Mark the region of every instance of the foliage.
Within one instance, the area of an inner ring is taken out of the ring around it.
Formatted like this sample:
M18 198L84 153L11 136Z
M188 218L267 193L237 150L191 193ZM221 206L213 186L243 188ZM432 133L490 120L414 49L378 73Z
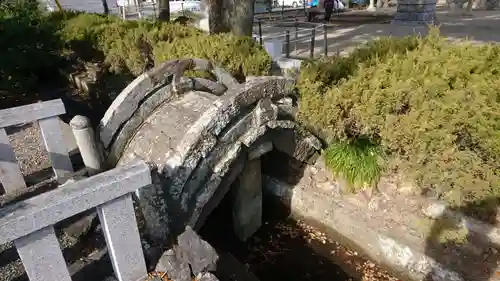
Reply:
M135 75L139 75L152 63L156 64L169 59L189 57L205 58L223 66L237 76L266 74L270 69L271 60L264 50L250 39L233 36L229 34L207 35L194 27L178 24L144 21L124 21L116 17L91 14L81 14L67 21L61 32L62 37L75 50L79 50L79 56L89 59L100 54L113 73L130 72Z
M326 150L325 153L326 164L335 174L343 176L347 181L352 189L356 189L356 187L363 187L372 185L376 183L380 177L381 169L379 164L379 160L381 153L378 146L365 139L357 139L351 143L340 141L331 143Z
M35 1L17 1L15 2L5 1L0 3L0 50L2 59L0 61L0 99L23 99L24 94L35 91L37 86L44 80L45 74L56 67L60 62L57 51L60 46L60 41L58 37L54 35L56 31L56 26L47 20L45 16L39 9ZM1 103L8 106L6 102Z
M305 65L299 84L301 92L300 117L306 124L319 132L329 141L352 141L362 137L379 144L388 156L387 167L389 172L399 172L407 176L422 188L434 190L453 203L465 203L500 194L500 160L500 98L498 90L500 83L500 46L491 44L475 45L467 43L451 44L441 37L435 29L425 38L387 39L373 43L363 50L355 52L352 57L340 58ZM374 53L367 56L361 54Z

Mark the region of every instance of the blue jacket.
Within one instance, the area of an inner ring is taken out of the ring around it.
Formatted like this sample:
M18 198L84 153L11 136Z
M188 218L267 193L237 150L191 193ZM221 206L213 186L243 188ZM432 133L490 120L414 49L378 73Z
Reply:
M317 7L319 4L319 0L309 0L308 5L310 7Z

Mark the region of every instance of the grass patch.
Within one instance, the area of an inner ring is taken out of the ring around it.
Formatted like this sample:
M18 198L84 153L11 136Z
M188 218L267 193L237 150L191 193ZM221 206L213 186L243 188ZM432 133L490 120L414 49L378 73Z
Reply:
M379 180L381 173L381 165L380 161L382 153L379 147L373 144L367 139L358 139L352 142L340 141L331 143L325 151L325 156L326 164L335 175L343 177L347 182L352 191L356 191L357 189L375 185Z

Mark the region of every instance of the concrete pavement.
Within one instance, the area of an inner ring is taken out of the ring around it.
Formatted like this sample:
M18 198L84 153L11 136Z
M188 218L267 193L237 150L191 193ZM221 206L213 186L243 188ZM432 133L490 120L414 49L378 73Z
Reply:
M383 36L389 36L402 37L415 34L426 35L430 29L426 26L417 26L386 24L362 24L350 23L348 24L341 24L329 25L326 38L328 49L328 54L333 55L337 53L346 54L355 48L367 42ZM461 16L449 14L445 9L439 9L437 17L439 21L441 34L453 41L466 39L467 38L473 42L477 43L492 42L500 42L500 34L498 27L500 24L500 11L474 11L472 16ZM311 35L304 35L309 33L311 26L303 26L302 36L296 44L292 41L291 50L293 56L308 57L310 50ZM284 38L285 31L290 29L291 39L295 38L294 37L295 28L284 27L275 24L263 27L263 32L264 41L274 38ZM324 54L324 36L321 28L316 31L314 52L315 56Z

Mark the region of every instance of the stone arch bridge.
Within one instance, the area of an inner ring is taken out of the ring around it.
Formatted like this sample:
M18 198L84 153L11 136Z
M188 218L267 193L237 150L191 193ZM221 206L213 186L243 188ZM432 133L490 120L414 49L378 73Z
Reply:
M249 77L245 83L240 83L226 71L205 60L197 59L184 59L165 62L138 77L121 92L105 114L98 129L99 139L109 166L122 165L136 159L142 159L152 164L154 185L137 191L137 196L146 224L150 238L160 242L179 233L188 225L199 230L208 215L230 189L234 195L233 222L237 236L243 241L256 231L261 224L262 202L262 185L260 179L260 156L274 149L284 152L302 162L314 162L321 148L321 142L311 134L301 129L294 121L295 83L294 79L279 76ZM186 69L208 72L214 79L196 78L184 76Z

